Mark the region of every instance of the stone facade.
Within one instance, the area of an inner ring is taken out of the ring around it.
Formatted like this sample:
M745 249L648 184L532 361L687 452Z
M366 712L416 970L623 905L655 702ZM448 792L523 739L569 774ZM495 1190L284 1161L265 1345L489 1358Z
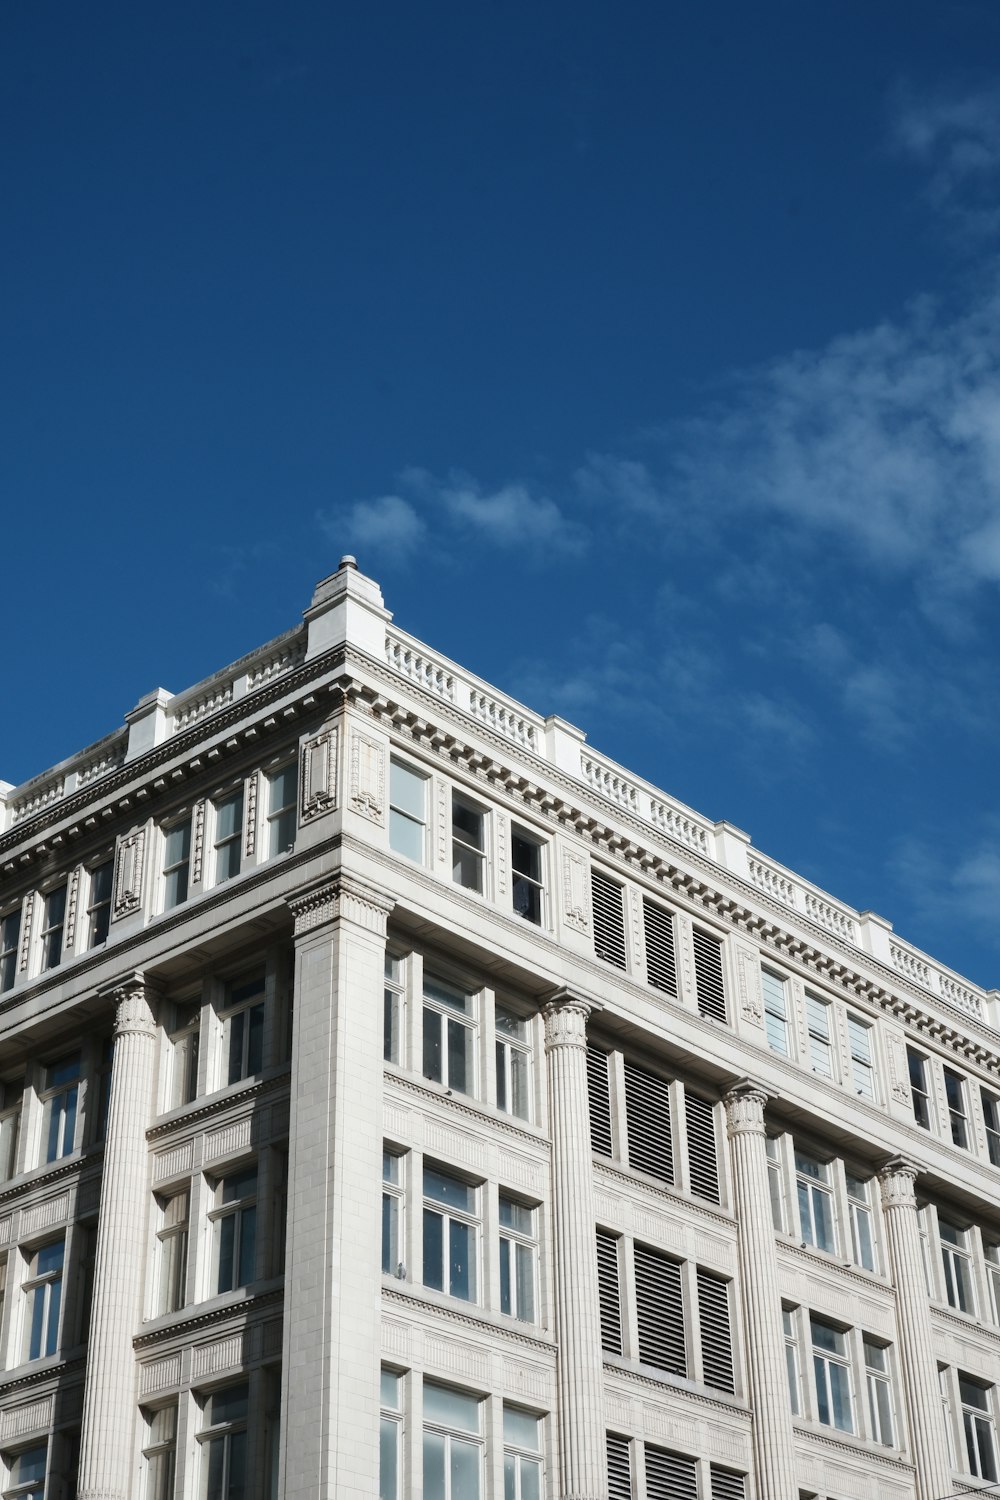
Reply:
M446 1500L933 1500L990 1486L1000 1468L1000 996L979 989L900 939L882 917L855 911L760 854L738 828L708 821L589 749L579 729L521 706L394 627L377 586L348 559L317 588L303 624L185 693L151 692L104 741L21 787L0 790L0 1493L94 1500L444 1496Z

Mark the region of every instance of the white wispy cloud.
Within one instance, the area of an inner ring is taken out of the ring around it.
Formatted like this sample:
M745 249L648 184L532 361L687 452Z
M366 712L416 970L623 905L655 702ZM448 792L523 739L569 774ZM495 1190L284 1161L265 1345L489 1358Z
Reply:
M369 553L398 562L409 558L425 540L427 529L424 521L409 500L395 494L388 494L369 500L362 500L320 512L317 518L322 529L335 546L354 548L360 555L364 567L364 554Z
M451 522L479 534L487 543L507 548L531 548L539 546L578 555L587 547L588 533L582 525L569 519L555 502L545 494L538 494L525 482L513 481L486 493L472 477L462 474L452 474L444 484L424 475L422 481L425 493L429 490L436 495Z
M904 93L897 97L892 120L892 140L899 150L912 158L926 172L927 194L934 207L966 230L980 235L993 232L1000 223L1000 88L968 94L939 95L929 98Z

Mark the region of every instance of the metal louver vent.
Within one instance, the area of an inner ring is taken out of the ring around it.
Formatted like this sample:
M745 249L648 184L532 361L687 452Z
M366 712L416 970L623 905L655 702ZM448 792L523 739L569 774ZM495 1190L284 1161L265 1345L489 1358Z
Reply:
M697 1271L697 1286L700 1321L703 1376L706 1384L730 1393L734 1393L734 1379L729 1300L729 1282L699 1267Z
M692 1458L646 1445L645 1449L646 1489L647 1500L697 1500L696 1460Z
M596 869L592 869L591 877L594 938L595 952L597 956L622 969L626 969L626 956L623 899L624 894L623 887L609 879Z
M746 1500L745 1475L711 1465L711 1500Z
M602 1337L602 1347L607 1352L622 1355L622 1341L618 1257L618 1237L599 1229L596 1236L599 1279L599 1291Z
M686 1348L680 1264L647 1247L637 1244L634 1252L639 1351L641 1361L669 1373L681 1376L687 1376Z
M698 1007L700 1014L725 1022L727 1017L723 977L721 941L695 926L693 932L694 959Z
M670 912L644 898L643 904L647 983L673 996L677 996L675 955L672 916Z
M608 1054L588 1043L587 1054L587 1065L591 1142L592 1150L599 1155L612 1156L612 1144L608 1066Z
M625 1059L624 1068L629 1164L637 1170L648 1173L670 1184L674 1182L669 1089L668 1081Z
M609 1500L632 1500L630 1464L630 1444L628 1439L622 1436L607 1433L607 1459Z
M713 1104L697 1095L685 1093L685 1112L690 1192L715 1203L720 1203L719 1177Z

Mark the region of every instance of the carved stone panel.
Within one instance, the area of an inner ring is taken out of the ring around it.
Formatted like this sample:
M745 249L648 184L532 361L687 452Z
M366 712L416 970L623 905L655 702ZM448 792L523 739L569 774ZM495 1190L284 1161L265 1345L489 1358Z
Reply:
M383 745L359 731L355 730L351 737L350 786L350 805L353 810L380 826L384 825L385 793L385 758Z
M564 916L568 925L583 933L590 932L589 869L586 859L574 850L567 849L562 852Z
M336 806L338 729L334 727L304 742L302 756L302 796L301 817L304 822L333 810Z
M117 848L112 916L119 919L138 909L141 903L143 871L145 855L146 833L145 827L134 830L119 841Z

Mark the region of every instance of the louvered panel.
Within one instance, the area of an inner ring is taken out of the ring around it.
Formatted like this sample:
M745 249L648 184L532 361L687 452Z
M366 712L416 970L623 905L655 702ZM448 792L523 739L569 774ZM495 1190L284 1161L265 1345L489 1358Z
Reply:
M630 1444L628 1438L608 1433L607 1438L607 1456L609 1500L632 1500L630 1461Z
M697 1500L696 1459L647 1445L645 1449L646 1487L647 1500Z
M715 1203L720 1203L719 1176L714 1112L712 1104L695 1094L685 1093L685 1112L690 1192Z
M599 1279L599 1288L602 1340L602 1346L605 1351L620 1355L622 1351L622 1340L618 1260L618 1237L598 1229L596 1237Z
M746 1483L744 1475L720 1468L715 1465L711 1465L711 1500L746 1500Z
M587 1060L591 1144L593 1152L611 1157L613 1153L612 1148L608 1054L588 1043Z
M677 996L675 953L672 916L670 912L645 898L643 903L647 982L673 996Z
M594 937L595 954L621 969L626 969L626 956L623 899L623 888L597 870L592 868L591 877Z
M723 977L721 941L695 926L693 932L693 941L698 1009L701 1014L726 1022L727 1016Z
M703 1376L706 1384L731 1393L734 1391L734 1378L728 1282L699 1267L696 1272L700 1321Z
M653 1175L670 1184L674 1182L670 1110L669 1083L626 1059L624 1066L629 1164L636 1169Z
M672 1374L687 1376L687 1364L680 1264L638 1243L635 1247L635 1280L640 1359L645 1363Z

